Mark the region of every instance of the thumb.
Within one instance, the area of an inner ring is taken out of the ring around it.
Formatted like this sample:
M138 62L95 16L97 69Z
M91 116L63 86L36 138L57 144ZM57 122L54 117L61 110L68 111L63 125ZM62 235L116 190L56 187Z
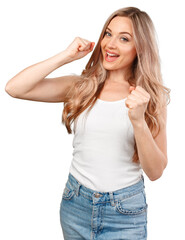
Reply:
M131 93L134 89L135 91L135 87L131 86L129 88L129 93Z
M92 51L95 45L95 42L91 42L90 51Z

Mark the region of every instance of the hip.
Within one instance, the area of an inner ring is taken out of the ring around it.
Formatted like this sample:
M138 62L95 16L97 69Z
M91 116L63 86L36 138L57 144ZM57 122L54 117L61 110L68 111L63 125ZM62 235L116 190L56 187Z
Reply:
M60 216L64 237L66 240L74 238L78 239L77 234L80 239L136 239L146 239L147 235L147 211L148 205L146 199L144 181L144 177L142 176L141 180L131 186L114 191L108 192L99 192L83 186L70 172L62 196L62 200L60 210Z

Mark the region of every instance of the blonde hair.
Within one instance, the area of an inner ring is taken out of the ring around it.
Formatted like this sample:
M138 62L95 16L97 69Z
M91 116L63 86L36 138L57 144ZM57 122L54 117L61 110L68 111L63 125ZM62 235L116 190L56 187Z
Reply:
M145 113L145 120L154 139L158 135L160 128L164 127L164 122L160 113L163 107L170 103L170 92L171 90L163 85L160 66L160 60L156 38L156 34L152 20L147 13L134 7L128 7L126 8L118 9L117 11L113 12L107 20L104 25L97 44L85 68L82 72L80 76L72 75L70 76L75 80L73 84L70 88L64 102L64 107L62 115L62 122L66 127L69 134L72 134L71 125L76 118L87 108L89 107L88 112L91 110L100 94L101 91L108 76L108 71L103 67L102 63L101 42L104 36L107 26L114 17L119 16L127 17L132 20L133 34L137 55L132 65L130 73L127 77L127 80L131 86L140 86L146 90L150 95L151 97ZM137 163L139 161L136 143L134 147L135 151L133 156L132 161Z

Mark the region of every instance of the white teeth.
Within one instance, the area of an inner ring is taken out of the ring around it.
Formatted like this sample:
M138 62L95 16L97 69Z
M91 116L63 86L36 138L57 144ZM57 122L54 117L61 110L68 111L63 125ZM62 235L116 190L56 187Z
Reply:
M117 56L119 55L108 53L107 51L107 55L112 56Z

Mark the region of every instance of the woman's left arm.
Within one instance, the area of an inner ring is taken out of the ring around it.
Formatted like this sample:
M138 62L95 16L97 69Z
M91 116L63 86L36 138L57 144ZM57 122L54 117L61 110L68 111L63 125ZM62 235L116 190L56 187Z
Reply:
M162 174L167 165L167 146L166 127L167 113L167 109L165 106L161 112L162 120L160 124L160 129L159 133L155 139L153 137L144 118L144 114L146 110L148 103L150 99L150 96L142 87L138 86L136 88L130 89L131 93L128 97L125 103L129 109L128 114L133 126L136 143L140 162L141 166L148 177L152 181L156 180L161 177Z

